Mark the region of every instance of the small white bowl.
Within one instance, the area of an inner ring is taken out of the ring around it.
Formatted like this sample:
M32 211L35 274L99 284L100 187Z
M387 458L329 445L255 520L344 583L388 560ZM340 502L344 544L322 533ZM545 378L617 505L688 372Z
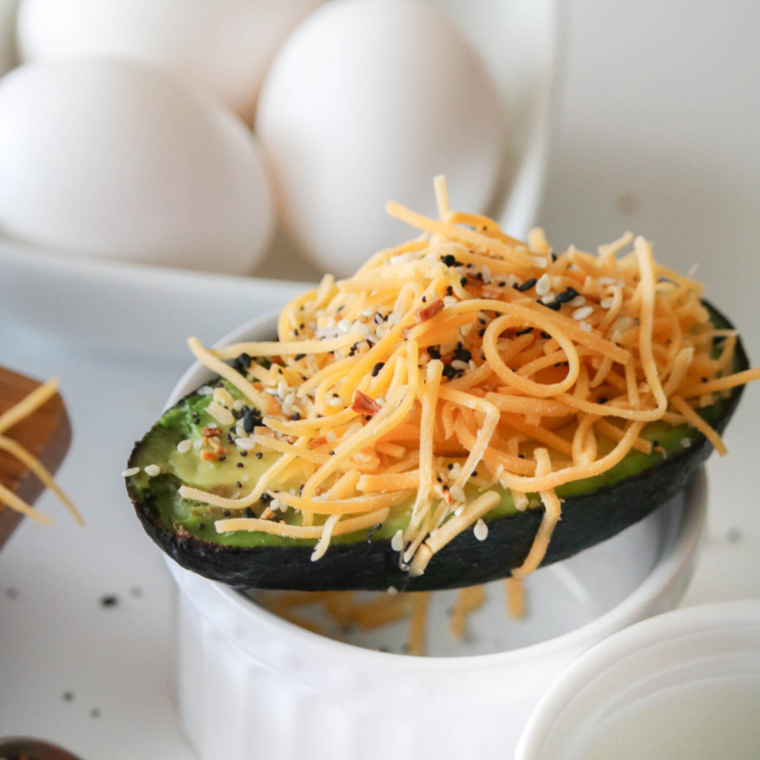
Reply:
M711 758L755 759L760 757L760 727L757 720L760 709L760 600L717 603L675 611L637 624L611 637L584 655L559 678L539 703L518 746L516 760L586 760L661 757L671 760Z
M682 495L611 540L531 576L541 591L528 599L533 609L527 621L502 622L517 649L484 655L417 658L365 649L310 633L270 613L239 592L168 563L179 588L178 690L181 719L186 735L203 760L266 758L285 760L415 759L502 760L511 757L528 717L544 692L562 671L589 648L624 627L677 606L691 578L705 520L706 480L702 470ZM219 343L271 339L277 319L272 314L241 327ZM183 377L169 399L168 406L210 379L210 373L197 362ZM560 620L555 611L563 607L575 613Z

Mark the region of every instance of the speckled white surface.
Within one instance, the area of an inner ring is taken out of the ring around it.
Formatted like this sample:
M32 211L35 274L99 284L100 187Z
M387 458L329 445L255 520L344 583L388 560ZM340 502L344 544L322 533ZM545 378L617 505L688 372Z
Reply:
M604 3L599 0L574 0L568 11L569 35L558 131L541 219L556 244L596 245L631 227L655 240L658 258L684 270L697 260L710 297L742 328L749 354L760 362L760 325L756 282L760 279L760 152L756 146L760 125L760 48L756 43L760 5L735 0L719 10L713 2L680 0ZM49 738L82 753L86 760L193 758L182 741L171 699L171 579L128 508L118 478L130 443L153 420L182 368L181 364L141 364L111 355L79 353L24 335L15 324L0 323L0 363L39 376L60 374L76 427L91 430L92 455L74 451L61 470L62 483L76 494L90 524L87 531L78 531L48 496L40 505L57 518L53 532L25 523L0 555L0 735L23 732ZM757 421L760 417L760 387L750 387L727 437L729 458L710 461L710 536L685 604L760 595L760 470L757 466ZM102 594L118 594L122 604L103 610L97 604ZM135 584L144 591L138 599L129 594ZM67 689L75 693L72 703L61 700ZM6 595L10 587L19 590L15 600Z

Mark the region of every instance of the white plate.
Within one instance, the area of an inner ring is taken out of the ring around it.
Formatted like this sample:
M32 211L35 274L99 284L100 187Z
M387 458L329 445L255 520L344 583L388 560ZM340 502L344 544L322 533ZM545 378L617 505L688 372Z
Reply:
M59 339L90 344L97 348L139 355L187 358L184 340L191 333L209 342L241 323L276 307L318 279L321 273L281 244L275 244L253 277L234 277L66 256L0 238L0 316L10 316L37 330L51 333ZM545 177L559 49L559 20L556 0L471 0L465 4L457 0L436 0L459 24L484 57L504 99L511 156L495 215L507 231L520 237L535 223ZM107 321L92 316L108 314Z

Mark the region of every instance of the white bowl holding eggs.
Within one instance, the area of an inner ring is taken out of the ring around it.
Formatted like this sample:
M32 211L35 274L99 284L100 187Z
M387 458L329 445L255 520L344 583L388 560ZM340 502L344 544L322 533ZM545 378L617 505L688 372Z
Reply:
M489 584L489 603L471 617L471 640L452 644L445 612L451 601L450 591L437 596L431 604L430 656L419 658L374 650L383 645L396 653L406 629L390 626L365 639L357 637L347 643L311 633L272 614L238 591L195 574L166 559L179 590L177 690L182 728L201 760L271 758L282 760L379 760L391 756L397 760L502 760L513 757L515 746L535 705L556 677L589 648L631 624L676 607L692 576L705 524L707 489L703 469L683 492L648 517L617 536L570 559L539 571L526 579L527 617L520 622L506 618L501 583ZM219 345L246 340L268 340L276 331L276 314L254 320L226 336ZM210 379L212 373L196 362L179 381L168 401L168 407Z
M282 281L317 281L324 271L278 239L252 270L226 254L218 243L206 246L202 266L216 272L254 273L255 277L241 278L179 270L174 259L153 258L153 266L96 257L83 258L79 253L62 252L46 243L17 242L0 227L0 313L4 319L71 341L138 355L183 358L187 354L179 335L196 334L210 338L255 315L279 305L306 286ZM509 148L497 180L492 211L505 229L522 236L536 221L546 167L559 52L560 25L556 0L475 0L466 4L450 0L430 1L451 16L484 61L503 105L504 138ZM197 309L212 289L224 309ZM463 206L467 204L450 177L451 204ZM433 210L432 176L426 178L428 190L423 211ZM401 189L392 196L407 205L416 202ZM416 231L398 225L396 235L409 239ZM50 126L51 142L57 138L54 126ZM43 216L39 222L43 229L47 221Z

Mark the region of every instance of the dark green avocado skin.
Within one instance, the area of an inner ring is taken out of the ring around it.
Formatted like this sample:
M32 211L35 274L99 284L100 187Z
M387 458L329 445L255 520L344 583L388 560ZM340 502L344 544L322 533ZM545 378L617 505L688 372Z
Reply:
M241 589L250 588L314 591L323 590L385 590L391 585L403 591L428 591L480 584L510 576L510 568L519 567L527 556L544 512L540 507L490 520L488 538L481 543L470 530L461 533L430 561L423 576L412 578L399 567L399 554L391 549L389 540L368 540L333 544L318 564L310 562L312 547L302 546L241 548L216 544L187 534L179 534L162 526L150 504L150 497L139 499L128 489L138 516L148 534L171 557L183 567L209 578ZM541 567L560 561L610 538L649 515L683 488L712 451L712 446L702 435L691 447L611 486L568 497L564 500L561 520L555 530ZM741 386L732 390L721 417L712 424L721 433L737 408L743 390ZM736 342L734 370L741 371L748 368L749 362L740 340ZM710 307L717 321L729 324L714 308Z

